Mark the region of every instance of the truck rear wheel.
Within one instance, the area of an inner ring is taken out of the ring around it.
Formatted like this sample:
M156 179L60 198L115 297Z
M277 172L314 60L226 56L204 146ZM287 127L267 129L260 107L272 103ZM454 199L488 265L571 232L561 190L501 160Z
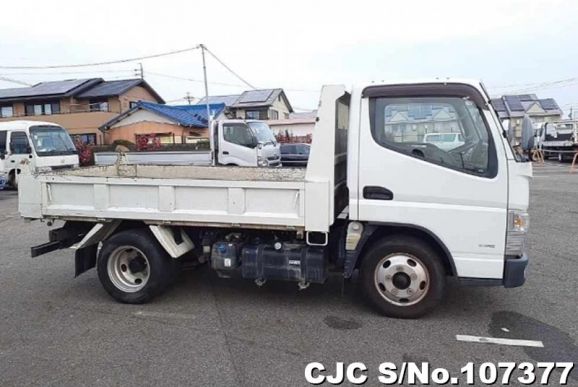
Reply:
M400 318L417 318L426 314L436 307L443 297L445 286L445 272L440 259L432 248L427 244L416 238L407 236L393 236L378 242L372 247L362 260L360 274L363 290L372 303L386 316Z
M100 281L107 292L116 300L123 303L138 304L146 302L165 291L171 282L176 272L175 267L176 263L158 243L152 234L145 229L132 229L120 232L104 242L98 258L97 269Z

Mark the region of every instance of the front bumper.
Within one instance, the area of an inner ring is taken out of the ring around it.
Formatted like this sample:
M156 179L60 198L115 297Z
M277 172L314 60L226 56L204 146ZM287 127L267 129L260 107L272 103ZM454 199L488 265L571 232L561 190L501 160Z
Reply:
M475 278L461 277L459 279L460 284L467 286L501 286L508 288L521 287L525 282L525 274L529 259L525 252L521 257L507 256L505 257L504 266L504 270L502 279Z
M503 285L506 288L512 288L521 286L525 283L526 275L525 275L529 260L527 254L524 254L520 257L506 257L504 266Z

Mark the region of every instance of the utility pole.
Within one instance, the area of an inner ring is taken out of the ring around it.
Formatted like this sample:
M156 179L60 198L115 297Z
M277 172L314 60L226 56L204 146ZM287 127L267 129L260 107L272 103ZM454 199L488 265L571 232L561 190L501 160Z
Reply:
M209 130L210 138L210 143L212 158L212 164L216 166L216 158L217 156L215 150L216 145L215 142L214 129L211 120L209 101L209 96L207 74L205 56L205 48L204 44L200 44L201 51L202 57L202 61L204 81L205 97L206 106L207 122Z
M191 96L190 93L191 92L187 92L185 98L183 99L187 100L188 104L191 105L191 103L194 97Z
M142 79L144 79L144 71L142 63L138 62L139 68L134 70L135 74L135 76L140 77Z

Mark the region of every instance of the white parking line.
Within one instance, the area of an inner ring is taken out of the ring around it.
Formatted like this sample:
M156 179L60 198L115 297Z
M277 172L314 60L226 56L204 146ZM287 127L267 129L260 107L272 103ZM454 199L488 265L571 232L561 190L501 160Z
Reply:
M197 316L190 314L178 313L164 312L142 311L138 311L133 313L134 316L139 317L159 318L168 319L182 319L189 320L197 318Z
M527 340L509 339L488 337L484 337L465 335L456 335L456 340L466 342L480 343L493 344L515 346L540 347L544 347L543 343L540 341Z

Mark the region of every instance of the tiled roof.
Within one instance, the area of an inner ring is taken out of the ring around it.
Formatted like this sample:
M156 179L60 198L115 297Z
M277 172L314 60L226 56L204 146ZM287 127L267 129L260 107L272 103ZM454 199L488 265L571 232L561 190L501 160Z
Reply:
M233 105L239 99L240 95L224 95L220 96L208 96L209 104L223 104L227 107L229 107ZM204 97L198 101L196 105L205 105L207 100L206 97Z
M0 89L0 100L6 101L23 100L46 98L59 98L72 96L76 98L97 98L102 97L117 96L124 93L134 87L141 86L147 89L159 102L163 103L164 101L148 83L142 79L133 79L109 81L105 81L101 78L92 78L88 79L78 79L58 81L42 82L30 87L4 89Z
M143 81L140 79L128 79L126 80L105 81L79 94L77 98L86 98L108 96L114 96L119 95L127 91L133 87L137 86Z
M238 108L255 107L263 107L270 106L274 103L276 99L282 96L291 113L293 110L282 88L278 88L276 89L263 89L246 91L239 95L209 96L209 103L223 103L228 107ZM206 103L206 98L202 98L197 104L198 105Z
M142 109L162 116L182 126L202 128L206 128L208 124L206 105L182 105L174 106L154 103L150 102L140 101L131 109L119 115L103 125L100 129L105 130L116 124L137 111ZM210 104L209 107L213 117L219 116L225 108L225 104Z
M140 86L144 87L146 90L156 98L158 102L163 103L165 102L148 83L143 79L131 79L108 81L104 81L95 86L88 89L76 96L79 98L101 98L105 97L118 96L126 92L135 87Z
M91 78L89 79L79 79L56 81L42 82L30 87L4 89L0 89L0 100L10 100L25 99L49 97L59 97L75 95L103 81L101 78Z

